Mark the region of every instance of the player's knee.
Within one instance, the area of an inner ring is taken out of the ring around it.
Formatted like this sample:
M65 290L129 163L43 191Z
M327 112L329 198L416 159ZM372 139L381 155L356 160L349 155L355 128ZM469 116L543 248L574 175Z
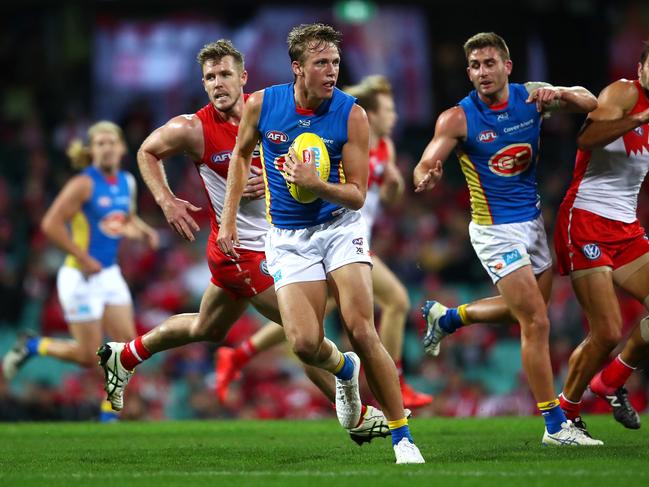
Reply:
M293 353L300 358L301 361L311 364L317 360L318 354L322 341L314 338L306 337L299 337L291 341L291 345Z
M208 323L201 319L197 316L192 322L189 331L189 338L194 342L204 341L217 342L221 342L225 337L225 333L221 332L217 329L215 329Z
M354 326L348 327L348 334L354 348L354 349L366 347L371 347L375 346L375 342L379 341L379 339L375 329L367 322L363 322Z
M526 325L522 327L522 332L528 340L547 340L549 336L550 326L550 321L546 314L539 314L541 315L534 316Z
M394 289L393 293L390 298L390 301L386 308L388 307L392 309L394 313L406 314L409 312L411 304L407 291L404 286L399 286Z

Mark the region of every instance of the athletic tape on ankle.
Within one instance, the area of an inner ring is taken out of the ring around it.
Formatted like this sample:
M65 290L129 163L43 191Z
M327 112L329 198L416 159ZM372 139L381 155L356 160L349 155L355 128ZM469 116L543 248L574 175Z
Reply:
M336 344L327 338L324 338L324 341L329 343L331 345L332 351L329 357L317 366L331 372L335 372L340 364L342 356L341 352L337 348Z

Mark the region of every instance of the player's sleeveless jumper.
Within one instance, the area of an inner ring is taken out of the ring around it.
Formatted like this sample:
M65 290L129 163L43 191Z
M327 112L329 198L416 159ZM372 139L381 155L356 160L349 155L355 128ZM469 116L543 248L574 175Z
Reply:
M89 200L84 203L80 211L73 216L70 222L70 228L73 240L80 247L84 249L105 268L116 264L119 243L122 238L122 228L131 211L131 186L134 182L132 175L120 170L114 178L108 178L93 166L89 166L81 172L92 179L93 187L92 194ZM80 269L79 261L72 255L68 255L63 265Z
M536 170L542 114L537 112L535 103L526 103L529 93L523 84L509 84L509 98L506 104L496 107L490 107L482 101L475 90L458 103L465 113L467 126L467 138L458 146L457 154L470 191L473 222L484 225L514 223L535 220L540 214L540 199L537 191Z
M335 88L332 98L323 102L315 112L296 108L292 83L273 86L265 89L258 127L261 138L261 151L266 187L266 215L272 225L279 228L290 229L305 228L327 222L345 210L341 206L321 199L305 204L294 199L289 192L283 174L283 165L290 146L300 134L308 132L317 134L322 138L329 153L331 167L328 181L334 183L344 181L342 170L342 149L347 140L347 129L349 114L356 99Z
M238 132L238 126L223 120L211 102L196 113L202 124L204 144L204 150L201 160L195 162L208 196L212 216L211 221L211 228L214 240L218 234L219 222L223 208L223 204L225 197L227 174L232 153ZM242 248L259 251L263 251L265 235L268 229L268 224L264 217L265 205L264 198L251 200L242 198L236 220L239 239ZM261 167L258 151L254 151L252 165Z
M636 214L638 195L645 176L649 170L649 124L644 124L630 131L603 147L597 148L591 151L578 149L572 182L564 200L563 205L588 211L608 219L629 223L634 222L637 218ZM638 100L628 115L637 113L649 108L649 101L645 91L637 80L633 80L638 93Z

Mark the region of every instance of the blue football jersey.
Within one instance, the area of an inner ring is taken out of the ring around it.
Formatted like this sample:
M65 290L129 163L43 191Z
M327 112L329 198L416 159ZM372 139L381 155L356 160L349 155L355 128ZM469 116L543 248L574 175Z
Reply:
M343 211L341 206L319 198L309 203L302 203L293 198L290 193L283 175L283 165L290 146L300 134L308 132L320 135L329 153L330 167L328 182L335 183L344 182L342 163L342 149L347 140L347 130L349 114L356 99L336 88L331 99L325 101L313 112L296 108L292 83L273 86L265 89L258 126L261 139L261 157L266 188L266 201L267 217L270 223L278 228L293 229L304 228L327 222Z
M89 255L99 261L104 268L116 264L118 247L121 240L123 227L131 212L133 176L123 171L119 171L114 179L108 180L95 166L90 166L82 172L93 180L93 191L89 200L85 202L80 211L73 216L70 227L73 239L81 248L86 249ZM64 265L79 268L79 263L74 256L69 254Z
M543 114L538 112L534 103L526 103L528 92L525 86L520 84L509 84L509 101L503 106L491 108L481 100L475 90L459 102L465 114L467 125L467 137L457 148L458 157L470 191L473 222L485 225L531 221L540 215L540 200L537 189L536 167L538 158L540 130Z

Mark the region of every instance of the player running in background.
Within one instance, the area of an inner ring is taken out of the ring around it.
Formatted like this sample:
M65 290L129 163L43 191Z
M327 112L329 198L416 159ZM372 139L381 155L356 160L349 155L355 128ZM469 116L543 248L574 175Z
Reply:
M167 182L162 161L176 155L185 153L193 160L206 188L210 206L211 228L207 248L207 259L213 277L204 293L198 313L186 313L172 316L145 334L127 343L109 342L98 351L106 374L106 391L114 409L123 408L124 392L135 367L155 353L199 341L220 342L251 304L268 319L280 321L277 300L263 250L268 225L265 216L264 186L261 180L259 154L255 153L252 172L244 193L244 200L236 217L240 230L242 247L236 260L224 254L215 246L225 193L226 177L231 154L234 147L245 98L243 88L247 80L243 56L227 39L205 45L196 58L201 68L203 85L210 102L195 114L174 117L147 137L138 152L138 163L144 179L173 229L185 239L192 241L199 228L190 213L201 209L174 195ZM361 417L348 429L353 439L359 443L389 434L385 417L377 408L363 407ZM335 400L334 378L331 374L315 367L306 367L307 373L331 401Z
M42 230L49 239L68 254L57 275L57 292L72 339L66 340L35 336L21 336L3 360L3 373L7 379L12 379L27 359L39 355L47 355L88 368L96 365L95 353L106 334L116 340L130 340L136 336L131 295L117 262L118 246L123 237L145 240L155 249L159 243L157 233L136 215L136 183L132 175L120 169L120 163L126 152L125 140L121 129L112 122L100 121L91 126L88 131L89 148L80 141L73 141L67 151L74 168L83 170L67 182L46 213L41 224ZM102 407L102 419L110 419L114 414L106 402Z
M390 136L397 119L391 85L383 75L367 76L357 85L346 88L345 91L356 98L359 105L366 110L369 124L369 175L367 195L361 211L369 230L368 239L382 203L395 204L405 188L403 179L396 165L394 145ZM416 391L404 381L401 360L405 326L410 303L407 290L394 274L379 257L373 254L372 259L373 266L371 271L374 297L381 311L381 323L379 334L383 344L397 366L404 407L415 408L426 406L432 402L432 396ZM240 370L256 355L284 341L285 337L283 329L277 325L269 324L235 348L221 347L218 351L216 366L216 390L220 401L225 400L229 383L238 375ZM334 310L335 303L327 309Z
M588 384L594 393L608 401L613 409L615 419L628 428L640 428L640 418L629 402L624 384L634 369L649 356L649 317L643 319L635 328L623 351L599 374L595 375L621 340L622 318L615 287L623 289L645 306L649 306L649 242L636 214L639 191L649 168L649 43L641 52L637 80L618 80L606 87L599 96L597 110L590 113L578 138L578 149L572 183L559 209L554 238L560 273L570 275L573 288L589 323L589 334L570 356L568 373L560 400L567 417L586 429L580 417L581 398Z
M289 53L295 82L271 87L254 93L246 103L228 177L228 184L218 243L222 251L236 259L239 255L240 236L236 221L237 210L243 193L253 152L260 140L267 195L267 214L271 224L266 241L269 272L273 275L286 336L294 352L305 362L333 370L336 376L336 411L341 424L352 425L360 418L360 399L358 390L359 358L353 351L342 355L333 344L324 338L323 324L328 287L334 297L353 348L360 355L372 393L384 410L391 432L397 463L424 463L423 458L412 440L403 406L396 369L374 329L370 265L365 227L359 210L364 204L368 178L368 124L364 110L354 103L354 98L335 88L340 64L339 49L340 33L322 23L294 27L288 35ZM325 145L317 153L309 149L302 162L290 145L303 133ZM310 202L301 202L290 193L287 183L311 192L316 198ZM327 150L331 169L326 182L320 178L316 168L325 158Z
M414 182L417 192L433 188L442 177L442 164L455 149L468 184L471 196L472 218L469 229L472 244L481 262L500 292L500 296L449 309L434 301L427 302L423 310L428 327L424 342L427 352L437 356L441 339L461 326L476 322L519 322L521 329L521 351L523 365L532 393L547 425L541 442L546 445L598 445L602 443L587 436L566 419L554 390L549 348L549 322L546 305L551 292L552 264L537 191L536 169L541 122L546 111L557 109L587 113L597 107L596 98L582 87L563 88L541 83L513 84L508 81L513 66L505 40L493 33L478 33L463 44L468 64L467 73L475 89L456 106L445 111L437 119L434 137L427 147L414 171Z

